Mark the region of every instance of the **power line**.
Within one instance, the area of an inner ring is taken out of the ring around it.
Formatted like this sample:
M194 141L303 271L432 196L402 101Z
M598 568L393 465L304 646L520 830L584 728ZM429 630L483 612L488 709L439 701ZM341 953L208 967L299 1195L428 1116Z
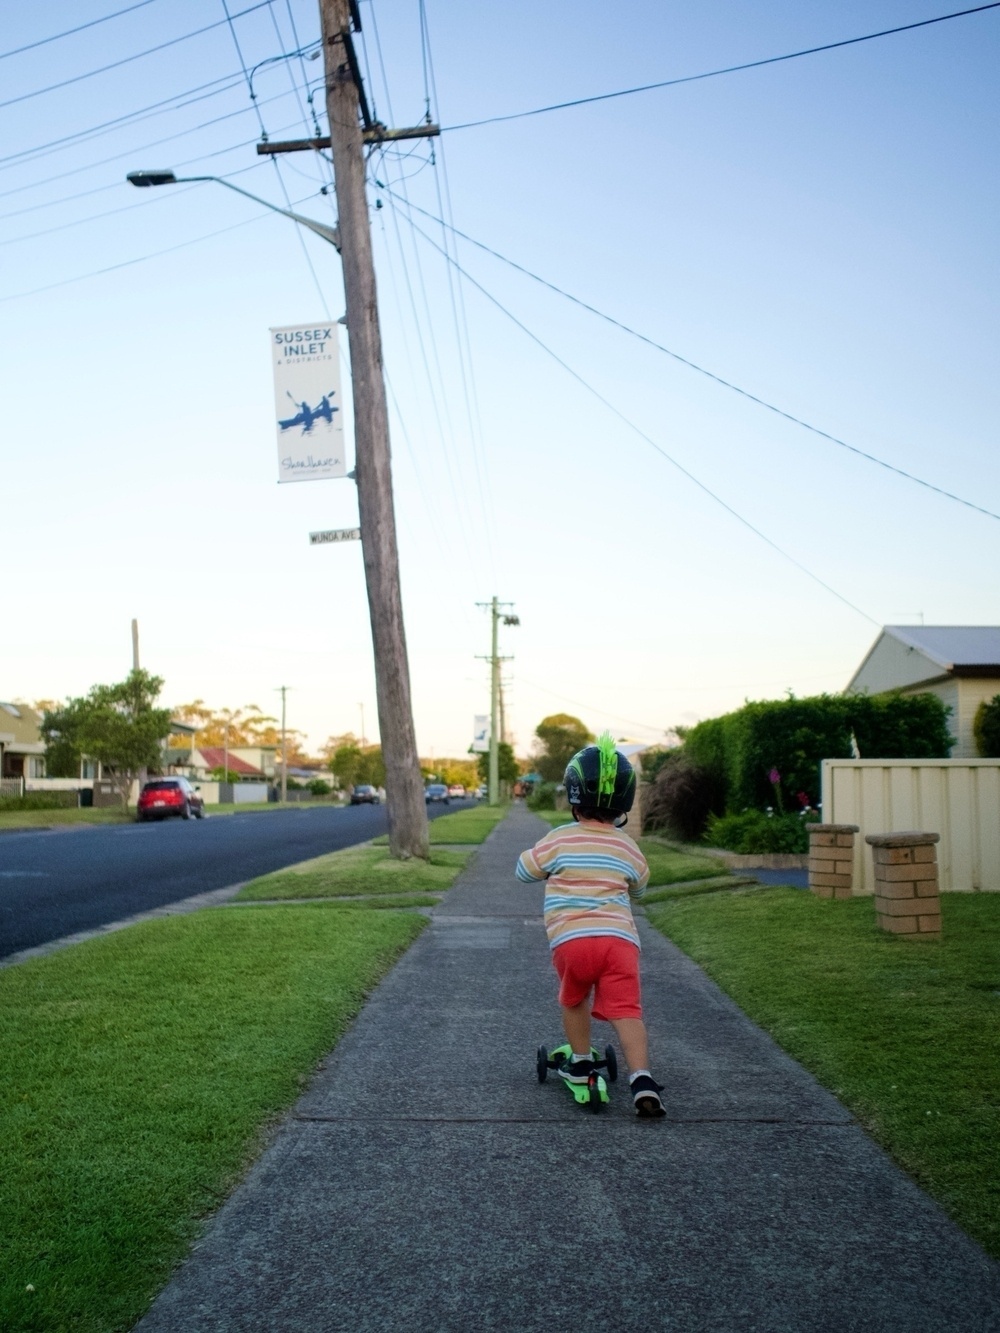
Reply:
M195 237L168 247L94 270L32 289L0 296L0 304L40 294L123 269L175 252L269 217L274 210L269 209L259 215ZM315 196L309 195L291 204L290 207L295 208Z
M465 278L570 375L635 433L701 490L761 540L838 600L872 624L879 625L878 621L853 603L771 539L700 480L607 399L535 334L495 297L466 271L462 269ZM412 229L456 267L461 268L451 256L409 218L405 217Z
M140 59L191 39L224 25L227 20L220 20L119 60L33 91L0 102L0 109L5 108L66 87L121 67ZM240 17L271 5L274 0L260 0L260 2L238 13L235 17Z
M139 0L139 2L117 11L72 28L8 51L0 53L0 60L21 54L102 24L144 7L156 0Z
M798 58L825 52L936 24L1000 7L1000 0L986 4L883 30L792 52L695 74L548 105L528 110L442 127L441 132L462 130L531 117L551 112L694 82L792 60Z
M586 712L598 714L640 729L656 732L662 736L667 728L624 718L620 715L569 698L550 688L529 680L519 674L517 679L523 684L547 694L556 699L582 709Z
M577 297L436 216L401 196L394 195L395 199L451 231L458 236L551 291L692 370L794 424L884 469L942 496L984 515L1000 521L1000 515L884 460L802 419L698 364Z

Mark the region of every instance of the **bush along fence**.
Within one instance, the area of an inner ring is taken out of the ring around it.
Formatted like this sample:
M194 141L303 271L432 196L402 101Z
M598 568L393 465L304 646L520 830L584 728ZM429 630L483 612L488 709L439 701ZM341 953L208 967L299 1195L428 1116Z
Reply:
M688 841L703 837L714 815L711 841L732 850L807 851L808 834L798 817L820 804L820 764L824 759L877 758L934 759L947 757L953 740L947 728L948 709L936 695L878 695L818 696L809 698L751 702L734 712L696 724L685 736L683 746L658 770L646 803L648 823L659 824Z

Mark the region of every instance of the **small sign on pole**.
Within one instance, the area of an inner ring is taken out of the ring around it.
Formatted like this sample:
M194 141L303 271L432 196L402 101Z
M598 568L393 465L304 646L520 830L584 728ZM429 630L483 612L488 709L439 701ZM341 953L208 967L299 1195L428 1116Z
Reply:
M361 532L359 527L351 528L313 532L309 534L309 540L312 545L360 540Z
M336 322L318 322L305 326L290 326L270 329L273 364L279 469L279 482L295 482L346 476L337 328Z
M474 734L471 750L476 753L485 753L489 751L490 745L490 718L486 715L475 715L474 720Z

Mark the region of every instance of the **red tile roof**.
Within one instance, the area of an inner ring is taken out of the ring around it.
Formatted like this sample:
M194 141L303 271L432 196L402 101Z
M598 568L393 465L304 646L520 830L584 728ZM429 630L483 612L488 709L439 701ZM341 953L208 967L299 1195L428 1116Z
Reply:
M250 776L262 778L264 775L262 771L236 756L230 751L228 755L228 771L240 776ZM209 770L226 766L227 760L226 752L223 747L199 747L199 752L203 757Z

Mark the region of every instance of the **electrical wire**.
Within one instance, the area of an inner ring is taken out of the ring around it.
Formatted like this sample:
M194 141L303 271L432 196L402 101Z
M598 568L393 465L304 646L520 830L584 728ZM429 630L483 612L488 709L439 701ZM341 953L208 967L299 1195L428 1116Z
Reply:
M0 304L40 294L123 269L187 248L252 223L261 221L273 214L273 210L269 208L257 216L246 219L152 252L81 274L32 289L0 296ZM309 195L289 205L294 208L315 196Z
M804 420L696 363L570 293L456 228L403 196L393 196L401 203L453 232L469 243L574 304L710 380L821 438L913 483L986 516L1000 521L999 514L884 460Z
M595 713L643 730L652 731L660 735L665 735L667 728L625 718L618 714L571 699L562 694L519 675L518 680L532 689L538 690L562 702L581 709L588 713Z
M221 0L222 5L247 86L257 117L263 139L267 140L267 131L256 100L254 96L251 79L245 62L233 19L241 15L231 16L227 0ZM301 228L296 228L301 249L321 303L326 318L331 319L330 307L316 271ZM271 155L271 161L288 210L291 210L293 206L276 157ZM272 0L266 0L269 5Z
M45 38L34 41L23 46L0 53L1 60L33 50L63 38L97 26L147 6L156 0L138 0L138 2L125 8Z
M990 3L859 36L778 55L690 75L548 105L525 111L512 113L441 127L442 133L469 129L531 117L552 112L699 81L788 61L798 58L838 49L998 8L1000 0Z
M466 279L584 388L662 457L669 462L695 485L761 540L847 607L876 626L881 623L853 603L771 539L718 495L607 399L535 334L480 283L463 269ZM452 258L410 218L403 217L422 239L457 266L457 261Z
M75 84L126 65L184 42L224 25L227 20L221 20L108 64L4 101L0 102L0 109L2 109ZM233 16L238 18L263 8L269 8L275 0L259 0L259 2Z

